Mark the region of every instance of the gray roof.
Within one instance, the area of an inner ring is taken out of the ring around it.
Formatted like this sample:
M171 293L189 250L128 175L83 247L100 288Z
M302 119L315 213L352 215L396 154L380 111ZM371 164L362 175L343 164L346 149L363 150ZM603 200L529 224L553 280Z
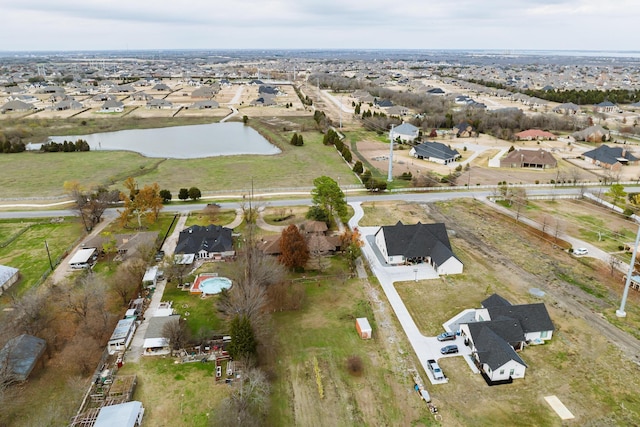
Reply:
M510 306L511 304L510 302L499 295L495 293L489 297L483 301L482 301L481 305L485 308L499 306Z
M387 250L387 254L390 256L402 255L406 258L430 257L436 265L440 265L452 257L456 258L452 251L446 229L443 223L425 224L419 223L412 225L405 225L400 222L393 226L382 226L380 230L384 233Z
M102 407L99 412L95 422L94 427L133 427L136 425L138 417L141 411L143 412L142 403L138 401L131 401L129 402Z
M398 126L393 128L393 134L414 135L418 136L417 135L419 128L409 123L402 123L402 124Z
M12 267L3 265L0 265L0 288L6 282L12 278L15 274L19 272L20 271L16 268Z
M480 363L487 364L492 370L496 370L510 361L513 360L526 367L526 364L511 346L492 329L488 324L494 322L481 322L473 324L468 324Z
M145 334L144 339L159 338L164 338L163 330L164 326L168 323L173 321L177 321L180 319L180 315L170 315L172 316L153 317L149 319L148 327Z
M461 155L457 150L451 148L443 143L428 141L414 147L415 153L419 156L425 158L435 158L445 160L455 159Z
M232 230L228 228L216 225L202 226L194 225L180 232L178 243L174 253L194 254L204 250L210 253L216 253L225 252L233 250L232 234Z
M486 307L492 320L496 320L502 318L516 319L520 324L524 333L547 331L553 331L555 329L544 303L536 303L532 304L527 304L504 306L500 306Z
M102 106L103 109L106 109L123 107L125 105L120 101L118 101L114 99L107 99Z
M10 339L0 351L0 370L9 369L14 380L19 381L25 381L31 373L37 362L44 352L46 348L46 341L31 335L24 334Z
M628 161L637 161L638 159L629 152L629 151L622 147L617 146L613 147L605 145L602 145L597 148L584 153L583 156L609 165L612 165L619 162L619 159L625 159Z
M0 111L27 111L35 108L34 106L28 103L18 100L13 100L6 103L1 107L0 106Z

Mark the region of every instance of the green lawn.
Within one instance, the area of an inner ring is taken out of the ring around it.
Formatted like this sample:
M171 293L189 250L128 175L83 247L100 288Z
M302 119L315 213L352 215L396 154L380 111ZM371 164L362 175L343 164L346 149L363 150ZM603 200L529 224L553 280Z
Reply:
M4 246L0 248L0 264L20 269L21 280L12 287L12 291L21 294L36 284L50 268L45 242L47 242L52 261L54 265L72 248L74 243L83 235L83 229L80 223L74 218L65 218L60 222L52 222L47 219L37 220L0 220L0 244ZM0 304L6 303L6 295L0 300Z

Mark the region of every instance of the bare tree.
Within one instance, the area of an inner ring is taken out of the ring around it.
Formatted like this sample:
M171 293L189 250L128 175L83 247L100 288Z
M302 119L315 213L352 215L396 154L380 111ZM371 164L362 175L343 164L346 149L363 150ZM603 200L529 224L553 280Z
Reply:
M32 335L35 335L47 327L53 316L52 310L49 309L48 304L51 295L50 291L43 289L32 289L20 297L11 296L12 300L11 304L13 309L11 323L15 331Z
M541 228L542 235L545 235L546 233L547 228L548 228L552 221L552 219L550 216L546 215L544 215L542 219Z
M185 255L183 254L177 254L170 258L166 258L164 264L164 271L165 275L169 281L177 280L179 286L182 286L191 266L183 262Z
M64 183L64 187L67 192L74 200L74 208L78 213L82 221L86 231L90 232L101 220L105 210L111 205L119 201L119 192L115 190L110 191L101 186L94 189L86 189L77 181L68 181Z
M619 265L621 264L621 262L615 255L611 254L609 257L610 275L613 276L617 270Z
M231 394L221 402L219 408L216 412L216 417L212 417L214 426L256 426L265 425L265 416L268 412L271 387L264 372L257 368L251 368L242 373L242 378L238 381L235 380Z
M528 201L526 190L523 188L519 187L517 188L513 188L511 191L512 196L511 197L512 203L516 204L515 205L516 217L516 221L519 221L520 216L522 211L527 207Z
M168 340L170 344L172 352L184 348L190 339L190 333L186 321L180 317L175 318L164 324L162 331L162 336Z
M129 300L133 297L135 292L139 289L146 267L146 263L140 258L135 257L128 259L119 265L111 281L111 288L120 298L124 306L128 305Z

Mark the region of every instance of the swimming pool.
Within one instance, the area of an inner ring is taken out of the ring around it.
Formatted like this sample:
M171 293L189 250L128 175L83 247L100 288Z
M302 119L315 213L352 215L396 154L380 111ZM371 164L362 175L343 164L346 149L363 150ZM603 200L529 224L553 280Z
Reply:
M207 274L200 274L196 279L193 285L190 290L191 293L198 293L204 295L212 295L220 293L223 289L227 289L231 288L232 284L231 280L225 277L220 277L214 276Z

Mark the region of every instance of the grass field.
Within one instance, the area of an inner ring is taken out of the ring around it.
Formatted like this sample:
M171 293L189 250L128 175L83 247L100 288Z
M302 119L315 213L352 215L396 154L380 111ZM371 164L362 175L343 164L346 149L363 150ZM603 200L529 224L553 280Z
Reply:
M11 292L20 295L37 283L50 268L49 261L45 245L46 240L52 260L55 264L62 258L83 233L83 228L76 218L65 218L61 221L53 221L49 219L37 220L0 220L0 264L20 269L21 279L11 288ZM7 304L7 296L0 297L0 305Z
M100 184L121 188L121 183L129 176L135 176L140 186L157 182L162 189L169 189L176 198L180 188L198 187L204 194L221 190L238 190L247 191L253 179L255 189L312 186L313 179L323 175L331 176L345 185L358 183L357 179L333 147L323 146L322 141L323 135L315 130L300 131L306 144L300 148L289 145L292 132L265 119L252 119L249 124L281 149L282 153L272 156L247 155L243 156L226 156L184 160L147 158L132 152L41 153L20 153L0 156L0 167L4 172L0 178L0 198L37 197L64 195L63 185L66 180L77 180L84 184ZM314 129L313 120L307 117L284 118L302 129ZM132 128L145 120L124 121L121 127ZM67 134L73 130L63 127L58 133ZM98 131L99 127L94 126L90 128Z

